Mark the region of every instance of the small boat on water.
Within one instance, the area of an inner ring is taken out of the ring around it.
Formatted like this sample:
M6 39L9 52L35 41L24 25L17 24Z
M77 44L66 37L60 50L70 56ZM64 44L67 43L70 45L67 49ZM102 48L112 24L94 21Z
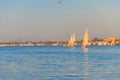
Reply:
M74 47L74 44L76 36L74 32L69 38L69 40L67 46L70 47Z
M114 46L115 44L115 38L113 38L110 44L110 46Z
M83 38L82 44L82 48L85 50L89 50L88 49L87 47L89 38L88 37L88 28L86 26L85 32Z

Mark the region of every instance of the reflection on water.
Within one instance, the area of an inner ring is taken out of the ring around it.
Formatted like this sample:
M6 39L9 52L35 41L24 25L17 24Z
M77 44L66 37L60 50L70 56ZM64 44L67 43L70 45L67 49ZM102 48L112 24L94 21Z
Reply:
M85 54L84 61L84 74L87 78L89 76L88 69L88 54Z
M108 47L110 46L89 46L89 51L87 55L80 47L69 48L65 47L49 47L45 46L47 47L0 47L0 80L120 80L120 46Z
M81 49L86 53L88 53L88 48L84 47L84 48Z

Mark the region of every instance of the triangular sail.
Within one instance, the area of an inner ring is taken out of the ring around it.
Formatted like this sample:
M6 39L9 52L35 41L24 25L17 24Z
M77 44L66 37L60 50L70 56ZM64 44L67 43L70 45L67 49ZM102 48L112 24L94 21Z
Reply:
M83 39L82 45L83 49L84 47L85 49L88 44L88 39L89 41L88 34L88 28L86 28L85 31Z
M73 47L74 45L75 40L76 36L75 33L71 35L69 39L68 45L69 47Z
M110 44L110 46L116 45L115 44L115 38L113 39L112 40Z

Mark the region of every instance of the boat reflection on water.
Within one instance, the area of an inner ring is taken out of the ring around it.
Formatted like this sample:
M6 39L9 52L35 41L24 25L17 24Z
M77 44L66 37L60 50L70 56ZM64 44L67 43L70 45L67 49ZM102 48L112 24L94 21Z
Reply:
M88 53L88 48L86 47L82 47L82 50L85 52L83 53Z
M85 54L84 59L84 71L83 75L86 77L90 76L89 75L89 72L88 69L89 71L88 66L89 68L88 64L89 66L88 61L88 54Z

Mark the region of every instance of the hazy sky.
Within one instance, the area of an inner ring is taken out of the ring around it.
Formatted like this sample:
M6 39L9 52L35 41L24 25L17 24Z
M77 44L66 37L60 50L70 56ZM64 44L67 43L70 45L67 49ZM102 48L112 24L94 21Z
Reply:
M75 32L77 37L77 40L81 40L82 39L85 27L88 25L89 32L89 36L90 38L97 37L103 37L116 36L120 36L120 0L61 0L62 2L63 3L58 3L58 0L0 0L0 41L32 41L61 40L68 40L68 34Z

